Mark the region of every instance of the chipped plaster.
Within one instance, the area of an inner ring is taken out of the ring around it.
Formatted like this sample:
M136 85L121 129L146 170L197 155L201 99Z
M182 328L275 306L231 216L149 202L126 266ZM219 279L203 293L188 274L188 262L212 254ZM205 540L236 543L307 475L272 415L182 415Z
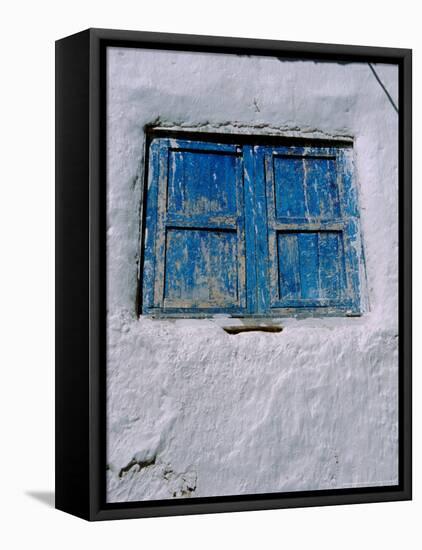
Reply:
M110 502L395 484L397 480L397 156L397 114L366 63L341 64L248 57L111 48L108 59L107 296L107 338L108 498ZM275 322L283 327L282 332L249 332L230 335L221 326L255 322L223 318L164 320L136 316L135 309L139 254L139 230L144 170L145 126L194 131L265 134L353 141L355 174L359 191L363 245L366 259L367 303L365 315L358 318L286 318ZM397 104L397 69L392 65L373 66Z

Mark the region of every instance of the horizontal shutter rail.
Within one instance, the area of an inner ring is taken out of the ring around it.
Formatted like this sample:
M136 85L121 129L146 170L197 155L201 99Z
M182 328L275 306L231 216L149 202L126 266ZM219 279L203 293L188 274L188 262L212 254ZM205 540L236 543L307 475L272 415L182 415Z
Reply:
M334 159L337 157L338 152L344 149L344 146L321 147L301 146L256 146L255 151L271 155L291 157L302 157L304 156L320 158L328 157Z
M209 318L217 314L227 314L233 317L238 317L242 318L247 316L242 307L237 304L234 305L218 306L208 303L204 304L198 303L196 304L172 301L165 299L162 306L157 308L149 308L149 313L158 318L161 317L189 318L193 315L199 318Z
M318 307L339 307L350 308L352 305L352 301L347 299L343 300L333 299L302 299L283 299L274 302L271 306L272 309L276 308L287 307L303 308Z
M168 147L170 151L194 151L199 153L203 152L208 153L223 154L232 153L230 154L241 155L242 149L240 146L231 144L209 143L205 142L193 142L181 140L168 139L170 140L159 140L162 144Z
M343 220L341 221L332 221L310 222L306 221L300 222L291 222L282 223L278 221L272 221L268 224L270 229L277 231L302 232L313 231L343 231L345 227L345 221Z
M167 227L182 228L193 228L207 230L237 230L238 218L234 216L220 216L206 215L194 216L167 214L166 225Z
M186 310L184 311L193 310L191 311L200 310L213 310L214 313L229 311L234 312L239 312L239 301L237 300L234 304L232 303L222 304L220 301L214 300L199 301L195 302L191 300L175 299L164 298L163 305L168 310L174 309L176 314L178 312L175 310Z
M294 159L301 160L305 159L312 160L336 160L336 155L331 153L305 153L307 152L299 153L289 153L273 152L272 156L276 158L287 159Z

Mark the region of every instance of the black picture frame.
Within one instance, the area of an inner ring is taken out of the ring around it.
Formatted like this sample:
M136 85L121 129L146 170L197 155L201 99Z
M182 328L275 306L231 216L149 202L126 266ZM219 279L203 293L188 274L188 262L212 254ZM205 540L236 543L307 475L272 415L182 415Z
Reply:
M412 88L412 52L408 49L325 44L98 29L89 29L56 42L56 508L88 520L100 520L343 504L409 500L412 495L412 447L411 354L412 332L411 304L412 294L411 263ZM106 47L115 46L271 56L319 60L382 62L397 64L399 68L399 409L399 484L394 486L247 495L114 504L106 504L105 495L105 360L106 283L105 212L106 141L105 122Z

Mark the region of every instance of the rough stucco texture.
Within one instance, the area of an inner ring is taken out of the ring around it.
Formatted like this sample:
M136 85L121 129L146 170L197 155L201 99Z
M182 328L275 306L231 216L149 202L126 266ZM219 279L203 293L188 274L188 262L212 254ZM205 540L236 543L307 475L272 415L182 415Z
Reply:
M369 486L396 484L398 480L397 287L397 181L398 135L397 114L368 65L286 61L273 58L185 53L112 48L108 53L107 306L107 499L111 502ZM151 123L172 127L191 127L228 132L249 131L312 136L346 136L354 138L355 175L358 188L366 272L363 291L364 314L360 318L282 319L282 333L251 332L232 336L221 330L225 319L193 320L155 320L136 316L135 307L139 253L139 229L144 171L144 126ZM396 66L376 65L376 70L393 99L397 102L398 78Z

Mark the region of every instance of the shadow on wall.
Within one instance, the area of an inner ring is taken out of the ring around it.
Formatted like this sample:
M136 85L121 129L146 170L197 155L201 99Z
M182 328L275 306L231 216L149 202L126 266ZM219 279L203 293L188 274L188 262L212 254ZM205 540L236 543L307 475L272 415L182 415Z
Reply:
M55 492L51 491L29 491L25 492L25 494L30 497L34 499L51 508L54 508L55 504Z

